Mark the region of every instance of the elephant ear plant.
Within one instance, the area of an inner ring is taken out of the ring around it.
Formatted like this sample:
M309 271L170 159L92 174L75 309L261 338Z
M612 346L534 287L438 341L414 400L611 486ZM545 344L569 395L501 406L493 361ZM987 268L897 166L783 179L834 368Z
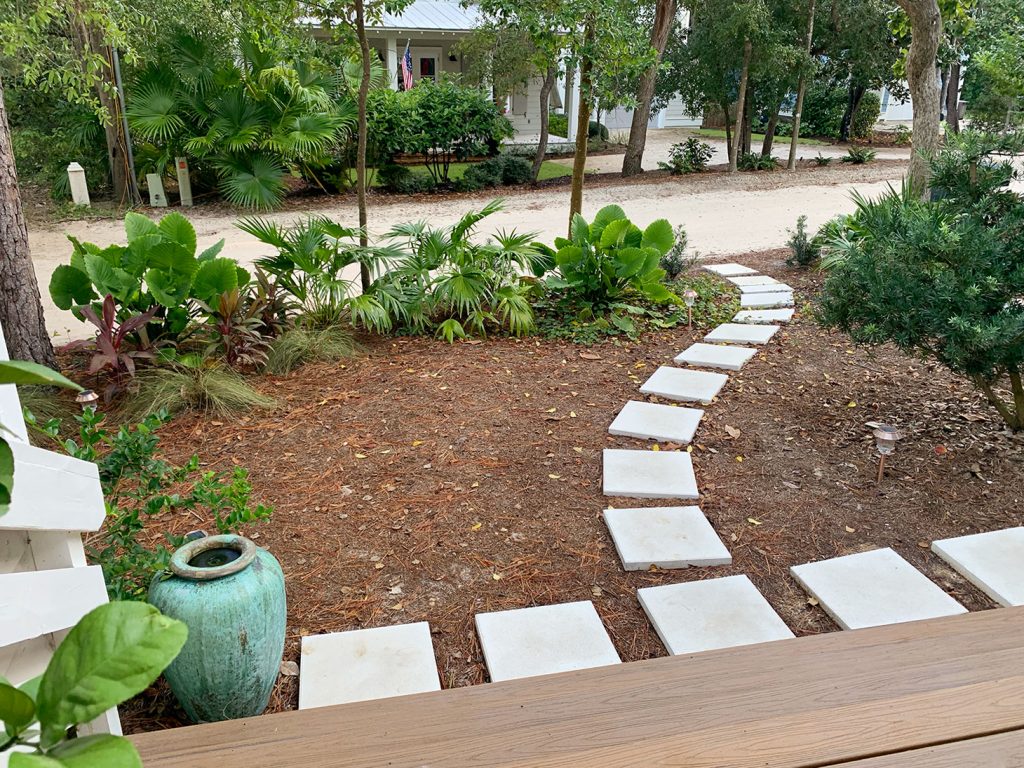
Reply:
M0 737L0 753L10 751L9 768L142 768L142 762L133 744L123 737L103 733L74 738L76 726L89 722L148 687L176 657L187 639L187 627L181 622L165 616L152 606L137 602L117 602L101 605L85 615L58 646L43 675L17 687L0 677L0 718L4 725Z

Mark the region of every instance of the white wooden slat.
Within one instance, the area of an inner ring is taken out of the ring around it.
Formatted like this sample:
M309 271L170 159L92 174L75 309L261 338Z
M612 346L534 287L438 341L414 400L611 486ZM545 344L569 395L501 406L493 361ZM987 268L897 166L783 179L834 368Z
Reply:
M27 431L16 389L14 385L0 385L0 423L21 442L28 442ZM0 360L9 360L6 344L3 335L2 327L0 327ZM6 434L7 439L11 439L11 434Z
M10 509L6 515L0 518L0 528L28 530L95 531L101 526L106 513L96 465L61 454L25 444L12 442L11 446L15 460L15 482Z
M9 645L70 628L89 611L108 600L101 568L97 566L5 574L0 576L0 646Z

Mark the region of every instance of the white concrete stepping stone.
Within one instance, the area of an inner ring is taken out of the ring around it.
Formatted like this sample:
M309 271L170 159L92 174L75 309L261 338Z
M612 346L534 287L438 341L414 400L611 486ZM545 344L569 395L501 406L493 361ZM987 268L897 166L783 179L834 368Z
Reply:
M781 326L725 323L712 330L704 338L704 342L713 343L766 344L778 331Z
M728 376L725 374L679 368L671 366L660 366L639 389L641 393L679 401L693 401L707 404L711 402L728 380Z
M779 322L784 323L791 321L795 311L793 308L783 308L779 309L743 310L736 314L732 320L735 323L758 324L770 324Z
M737 371L752 357L757 353L756 349L748 347L733 346L699 343L695 343L674 358L675 362L700 367L709 367Z
M792 638L793 634L745 574L728 577L638 589L638 598L662 642L672 655L684 654Z
M304 709L441 690L428 622L418 622L409 624L307 636L302 638L299 689L299 708Z
M686 444L691 441L704 412L700 409L673 406L630 400L624 407L609 427L609 434L623 436Z
M792 292L792 287L782 283L775 283L771 284L747 285L737 286L742 294L755 294Z
M737 286L745 286L768 285L772 284L781 285L780 281L766 275L743 275L739 276L726 278L729 282Z
M772 292L774 293L741 294L740 299L740 303L741 309L759 309L794 306L794 297L792 292Z
M679 507L633 508L629 509L605 509L603 515L625 571L649 570L652 565L665 569L673 569L700 566L729 565L733 558L698 506Z
M799 584L816 599L831 617L844 629L856 629L966 613L966 609L889 547L791 567L790 571Z
M617 664L620 659L591 601L569 603L477 614L475 621L485 661L493 682Z
M931 549L974 585L999 604L1007 607L1024 605L1024 526L941 540L932 543Z
M718 264L704 265L705 269L725 277L743 275L756 275L758 271L736 263L722 263Z
M607 496L623 496L637 498L696 499L699 495L690 455L686 452L612 449L603 449L603 493Z

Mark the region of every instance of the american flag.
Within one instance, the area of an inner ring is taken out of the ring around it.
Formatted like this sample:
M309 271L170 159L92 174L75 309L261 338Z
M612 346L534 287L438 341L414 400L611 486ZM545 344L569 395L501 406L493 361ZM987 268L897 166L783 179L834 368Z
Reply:
M410 47L411 40L407 45L402 60L402 71L404 86L404 90L410 90L413 85L413 73L412 69L413 65Z

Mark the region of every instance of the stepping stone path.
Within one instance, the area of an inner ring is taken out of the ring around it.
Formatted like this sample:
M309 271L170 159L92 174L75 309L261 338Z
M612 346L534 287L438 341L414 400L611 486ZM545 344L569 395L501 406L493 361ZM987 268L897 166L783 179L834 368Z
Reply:
M704 265L705 269L721 276L727 277L743 275L757 275L757 271L748 267L735 263L724 263L720 264Z
M625 571L649 570L652 565L662 569L674 569L698 566L729 565L733 558L697 505L682 507L657 507L653 508L605 509L604 517Z
M299 708L304 709L441 690L428 622L418 623L308 636L302 638L299 689Z
M638 597L657 634L671 654L677 655L790 638L795 636L745 574L728 577L639 589Z
M703 415L703 410L630 400L609 427L609 434L650 440L665 441L686 444L691 441Z
M889 547L791 567L790 572L800 585L817 600L829 615L844 629L856 629L966 613L966 609Z
M743 276L729 277L726 278L729 282L739 287L748 286L771 285L782 286L781 282L775 279L765 275L741 275Z
M783 308L781 309L741 310L734 317L732 322L737 323L762 324L768 324L778 322L786 323L790 321L794 314L794 309L790 308Z
M772 326L745 324L726 323L719 326L707 334L704 338L705 342L714 343L765 344L779 331L779 326Z
M674 362L700 367L709 367L737 371L752 357L757 353L757 349L746 347L717 345L711 344L695 343L675 358Z
M659 396L670 400L710 403L728 380L728 376L724 374L678 368L667 366L660 366L640 388L640 393Z
M792 293L793 289L789 286L782 283L775 282L770 284L744 285L738 286L741 295L753 294L776 293Z
M1008 607L1024 605L1024 526L941 540L932 543L931 549L969 581L1000 605Z
M696 499L699 495L690 456L687 452L605 449L603 453L603 493L607 496L624 496L639 498Z
M569 603L477 614L475 620L483 655L492 681L501 681L609 665L621 663L618 655L591 601Z
M783 307L793 306L794 300L793 292L771 292L773 293L741 294L740 299L740 303L741 309L757 309Z

